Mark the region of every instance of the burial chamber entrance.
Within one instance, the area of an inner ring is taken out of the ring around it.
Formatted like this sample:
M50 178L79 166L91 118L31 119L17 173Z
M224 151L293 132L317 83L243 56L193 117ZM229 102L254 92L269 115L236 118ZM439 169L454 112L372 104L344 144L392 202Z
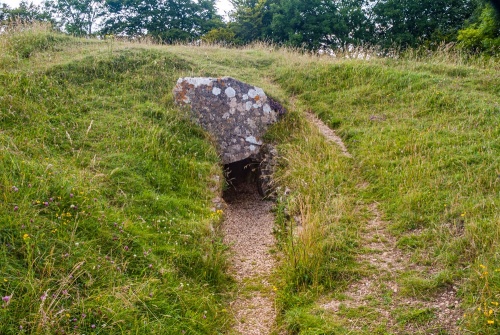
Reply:
M228 186L226 190L225 197L235 192L257 191L263 196L269 196L271 187L271 179L276 155L273 146L264 142L264 136L269 126L277 122L285 114L285 110L278 102L267 96L261 88L247 84L229 77L216 78L196 77L186 77L178 80L173 92L177 104L188 108L190 112L190 119L208 132L214 140L223 165Z
M231 203L236 197L246 194L254 194L258 192L261 197L265 196L259 179L260 175L260 162L251 158L247 158L243 160L223 165L224 175L226 182L226 186L223 193L223 198L227 203Z

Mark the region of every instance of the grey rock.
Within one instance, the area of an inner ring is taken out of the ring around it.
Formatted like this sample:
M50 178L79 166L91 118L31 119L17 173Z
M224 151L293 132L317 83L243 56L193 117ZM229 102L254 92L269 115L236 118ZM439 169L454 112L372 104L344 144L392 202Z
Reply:
M173 91L176 103L190 108L192 119L215 138L221 158L223 164L233 163L251 157L257 157L263 144L263 137L270 125L278 121L280 116L287 112L281 105L267 96L261 88L250 85L229 77L217 78L187 77L179 79Z
M262 147L256 159L259 163L258 175L258 179L257 184L259 193L268 199L272 200L276 200L277 196L276 192L273 178L278 162L277 160L278 156L278 152L276 148L271 144L266 143Z

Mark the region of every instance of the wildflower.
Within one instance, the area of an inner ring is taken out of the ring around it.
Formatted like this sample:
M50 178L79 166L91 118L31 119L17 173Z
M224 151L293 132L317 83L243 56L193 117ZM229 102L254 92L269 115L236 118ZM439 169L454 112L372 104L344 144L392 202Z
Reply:
M91 324L91 328L93 329L97 327L96 326L95 324Z
M70 198L73 198L74 197L73 193L70 193Z
M14 211L18 211L19 209L20 208L16 205L15 207L14 205Z
M149 264L148 267L151 268L154 266L151 264Z
M20 190L15 186L13 186L12 189L13 192L17 192Z
M82 313L81 317L82 319L86 318L86 314L84 313Z
M11 298L11 296L4 296L3 298L2 296L2 301L6 303L10 303L9 302Z
M461 214L461 217L465 217L466 213L467 212L465 212Z
M495 305L493 306L497 306L500 304L498 302L494 301L492 301L491 304Z
M49 201L52 202L55 200L51 197L50 199L49 197Z
M68 318L70 318L70 314L67 313L64 315Z
M40 296L41 301L45 301L47 297L47 293L45 293L47 292L43 293L41 297Z
M129 250L129 247L128 246L124 246L124 250L127 251Z
M489 325L493 325L494 324L494 320L487 320L487 324Z
M486 266L482 264L478 265L483 269L487 268L486 267Z
M30 239L30 235L26 233L23 235L23 240L29 240Z

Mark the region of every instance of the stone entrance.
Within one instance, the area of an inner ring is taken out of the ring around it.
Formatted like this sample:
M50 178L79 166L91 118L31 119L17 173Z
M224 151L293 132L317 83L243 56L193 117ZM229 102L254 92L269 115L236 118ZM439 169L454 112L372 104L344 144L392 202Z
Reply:
M261 88L247 84L230 77L217 78L195 77L179 78L173 91L176 103L182 106L189 107L192 120L203 128L214 137L222 162L228 170L239 169L239 165L245 165L252 166L260 177L258 179L260 195L266 195L268 187L262 185L261 181L265 180L262 172L269 173L269 166L274 165L269 161L276 156L271 154L270 146L264 143L263 137L269 126L278 121L285 112L284 108L274 100L267 96ZM231 185L231 176L227 181Z

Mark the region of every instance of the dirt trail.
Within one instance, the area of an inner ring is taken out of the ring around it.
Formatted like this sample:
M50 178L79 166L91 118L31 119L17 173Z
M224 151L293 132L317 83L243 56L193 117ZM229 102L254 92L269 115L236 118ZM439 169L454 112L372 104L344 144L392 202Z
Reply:
M347 148L341 138L336 134L334 130L331 129L319 119L316 115L311 112L306 112L305 115L309 122L316 126L324 137L329 141L337 145L341 150L343 154L347 157L352 158L352 156L349 152Z
M269 282L269 277L275 265L275 259L270 253L270 249L274 247L275 241L273 234L273 228L274 218L271 212L272 203L261 199L254 185L243 184L225 194L225 199L228 206L226 210L226 218L223 226L224 238L226 244L230 245L231 250L230 269L238 284L239 290L236 298L231 305L231 310L235 317L236 322L230 334L257 335L269 335L274 324L276 316L272 286Z
M461 334L458 323L463 314L456 293L456 287L450 287L430 296L424 292L420 297L402 295L398 278L401 274L412 272L417 273L424 278L432 276L436 270L411 263L410 255L397 248L397 240L390 232L388 228L389 223L382 219L383 215L376 202L367 206L372 218L363 229L361 239L365 252L359 255L357 261L370 274L350 285L344 293L345 299L327 301L320 304L323 309L336 313L342 308L353 309L370 307L379 317L374 323L384 324L392 334ZM306 113L306 117L312 124L316 125L321 133L330 141L338 145L345 156L352 157L341 139L319 119L311 113ZM413 315L417 320L420 314L426 321L412 322L404 321L395 311L409 312L410 310L417 311ZM352 318L346 321L350 324L349 328L360 331L367 328L359 319ZM370 186L366 183L358 187L363 188Z

